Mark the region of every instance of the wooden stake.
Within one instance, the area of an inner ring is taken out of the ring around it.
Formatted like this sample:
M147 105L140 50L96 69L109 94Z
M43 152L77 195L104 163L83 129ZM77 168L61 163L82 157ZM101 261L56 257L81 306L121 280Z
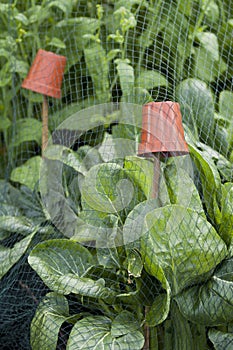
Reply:
M160 172L160 154L159 152L157 153L152 153L151 155L153 159L154 164L153 169L153 180L151 193L151 197L152 199L156 199L158 196L159 192ZM145 342L143 348L143 350L150 350L150 328L146 323L144 326L144 330ZM149 310L149 309L146 305L145 310L145 318Z
M155 198L154 199L158 197L159 191L160 173L160 153L153 153L152 155L154 163L153 174L153 185L152 189L151 198Z
M46 147L48 143L48 137L49 133L48 124L48 103L46 95L43 95L42 115L42 154L43 154Z

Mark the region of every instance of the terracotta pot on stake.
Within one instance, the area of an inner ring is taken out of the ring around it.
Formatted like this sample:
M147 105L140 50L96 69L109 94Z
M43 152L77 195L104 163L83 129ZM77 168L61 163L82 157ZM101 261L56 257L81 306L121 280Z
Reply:
M164 102L151 102L143 106L142 111L142 124L141 141L138 148L138 155L148 157L152 157L154 160L154 174L153 187L151 195L152 199L158 197L160 170L160 157L171 157L189 154L188 146L185 140L181 114L179 104L171 101L166 101Z
M43 94L42 117L42 154L46 147L48 140L49 131L48 130L48 105L47 96L57 98L61 98L61 89L62 81L66 63L66 57L59 55L40 49L37 53L29 72L22 84L22 87L29 90L42 94Z
M169 157L189 154L188 146L185 140L181 114L179 104L171 101L166 101L164 102L151 102L143 106L142 113L142 122L141 141L138 148L138 155L146 157L152 157L154 161L153 183L151 193L151 198L157 198L159 191L160 169L160 157ZM150 331L149 326L145 325L145 343L143 349L146 350L150 349ZM145 316L148 311L148 307L145 307Z

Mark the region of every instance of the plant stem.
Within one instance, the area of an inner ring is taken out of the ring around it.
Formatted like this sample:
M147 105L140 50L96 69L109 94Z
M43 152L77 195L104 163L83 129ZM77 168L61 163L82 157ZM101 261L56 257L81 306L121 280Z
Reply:
M118 79L118 73L117 73L114 78L112 82L110 88L110 90L111 92L114 87Z
M148 27L153 27L153 26L156 21L158 17L159 10L162 2L162 0L159 0L156 7L151 23L148 23ZM136 76L138 76L140 71L141 64L144 56L144 52L145 50L144 48L140 50L138 62L136 68ZM150 31L148 31L148 35L145 41L148 42L152 32ZM158 28L155 34L155 36L157 36L159 29L159 25Z
M153 172L153 177L152 190L151 197L155 199L156 198L158 197L159 189L160 171L160 153L155 153L157 154L153 154L154 167Z
M212 0L208 0L210 1L206 2L205 6L201 12L200 10L200 15L196 24L193 31L191 38L192 42L195 40L195 36L197 32L200 27L202 22L205 15L205 12L211 1Z
M157 327L150 327L150 338L149 336L150 342L150 349L153 350L159 350L158 337L157 331Z
M101 307L104 311L106 315L108 315L111 319L112 315L112 312L110 311L108 306L100 299L98 299L98 302Z
M42 115L42 154L43 154L48 142L48 133L49 135L48 126L48 105L47 98L44 94L43 98Z
M144 330L145 344L144 342L143 350L150 350L150 329L146 322L144 326ZM146 306L145 309L145 319L146 317L146 316L149 310L148 306Z

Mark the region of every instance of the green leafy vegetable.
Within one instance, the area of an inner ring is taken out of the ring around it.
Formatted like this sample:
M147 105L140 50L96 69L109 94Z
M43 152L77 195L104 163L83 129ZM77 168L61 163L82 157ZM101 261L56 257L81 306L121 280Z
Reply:
M12 248L5 247L1 245L0 248L0 278L2 278L18 261L21 258L28 248L31 242L34 235L34 233L31 234L20 241L16 243L15 244Z
M38 183L39 182L40 174L40 169L41 163L42 161L40 156L36 156L31 158L25 162L22 166L14 168L12 172L11 173L11 180L15 182L17 182L28 187L29 188L33 190Z
M200 80L191 78L182 81L177 87L176 91L177 99L181 106L183 121L192 129L198 131L198 135L203 142L209 142L213 134L214 128L214 102L212 94L210 90L204 82Z
M95 280L85 277L87 270L96 262L88 250L84 247L75 242L63 239L57 240L49 240L39 244L31 251L28 262L39 275L49 288L58 293L67 294L74 293L93 297L110 296L114 294L105 287L105 281L101 278Z
M106 54L104 50L100 44L97 43L93 43L84 49L85 60L88 68L88 70L93 82L97 99L101 103L109 101L110 97L109 90L109 82L108 78L109 72L108 64Z
M132 350L130 349L140 350L143 346L144 342L144 338L141 332L136 328L136 324L130 313L126 312L113 319L113 322L108 318L104 316L93 316L87 317L76 323L73 328L70 335L67 346L67 350L73 350L77 348L77 344L79 344L80 349L89 350L90 348L97 349L101 347L103 350L113 348L117 350Z
M69 319L69 309L68 302L64 296L52 292L47 294L45 298L41 302L38 307L35 315L31 323L31 346L33 350L46 349L56 350L57 343L59 331L62 324ZM51 338L51 333L53 335Z
M185 288L205 278L205 274L209 272L220 262L227 256L227 248L213 227L208 223L206 219L193 210L177 205L172 205L157 209L148 213L145 218L145 223L141 240L141 251L145 267L148 272L160 280L160 270L162 270L172 290L172 296L180 292Z
M231 350L231 349L233 345L233 334L231 333L225 333L214 329L210 329L208 333L209 338L214 345L215 349L218 350Z
M193 322L208 326L214 326L232 322L233 318L233 307L232 298L233 288L232 259L224 261L223 265L218 268L213 276L210 280L198 286L195 286L182 292L175 298L178 304L180 310L185 317Z
M90 207L95 210L108 213L114 213L116 214L126 208L128 208L131 202L134 201L135 196L137 196L137 189L129 177L127 173L122 167L115 163L109 163L105 164L100 164L91 168L87 174L82 185L82 189L81 190L83 198Z

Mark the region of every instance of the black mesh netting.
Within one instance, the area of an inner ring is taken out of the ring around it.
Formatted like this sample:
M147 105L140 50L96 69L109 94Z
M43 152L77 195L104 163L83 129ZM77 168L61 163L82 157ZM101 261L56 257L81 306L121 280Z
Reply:
M0 302L0 349L13 350L233 350L233 110L232 71L233 6L231 0L42 0L2 0L0 4Z

